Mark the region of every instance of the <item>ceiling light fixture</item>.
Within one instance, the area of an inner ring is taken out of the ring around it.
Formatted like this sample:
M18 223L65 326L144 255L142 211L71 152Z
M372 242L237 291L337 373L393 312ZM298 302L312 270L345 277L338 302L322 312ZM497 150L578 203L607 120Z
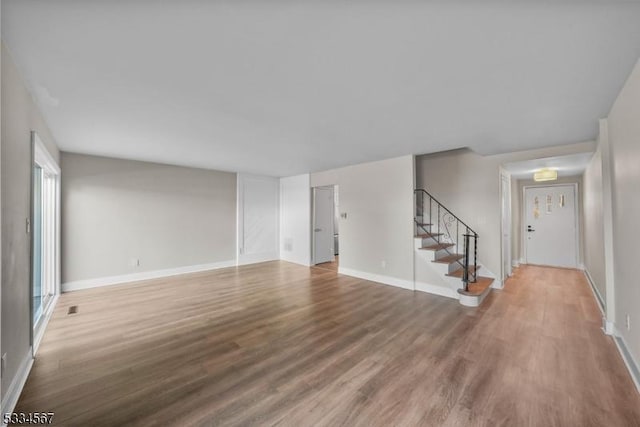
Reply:
M553 181L557 180L558 174L556 170L548 169L549 168L544 168L534 173L534 181L538 182L549 181Z

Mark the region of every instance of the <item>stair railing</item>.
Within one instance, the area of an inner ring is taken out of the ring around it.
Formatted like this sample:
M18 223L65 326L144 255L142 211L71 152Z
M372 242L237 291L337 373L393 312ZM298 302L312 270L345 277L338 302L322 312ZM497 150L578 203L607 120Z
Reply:
M463 290L468 291L469 283L477 282L477 249L478 234L424 189L415 189L414 193L415 209L416 214L414 218L415 226L415 236L428 234L436 241L438 245L443 244L442 249L449 255L459 255L450 250L451 246L455 245L456 252L459 252L462 243L463 255L462 260L458 259L455 261L462 267L462 274Z

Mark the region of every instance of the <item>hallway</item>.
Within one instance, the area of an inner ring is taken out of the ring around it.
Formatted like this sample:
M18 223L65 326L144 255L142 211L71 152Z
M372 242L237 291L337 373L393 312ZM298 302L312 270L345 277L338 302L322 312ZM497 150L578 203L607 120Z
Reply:
M54 425L76 426L93 425L315 425L578 426L640 426L640 398L611 339L600 331L600 314L582 271L521 266L502 291L493 291L479 309L465 308L455 300L368 282L317 268L307 268L284 262L273 262L62 294L16 412L55 411ZM78 314L67 315L68 307L78 305Z

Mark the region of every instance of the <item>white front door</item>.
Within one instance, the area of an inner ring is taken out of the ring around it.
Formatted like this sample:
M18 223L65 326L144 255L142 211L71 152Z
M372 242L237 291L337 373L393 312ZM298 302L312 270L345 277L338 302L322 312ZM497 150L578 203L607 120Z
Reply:
M526 262L530 264L577 268L577 238L576 215L576 197L574 185L558 185L554 186L525 188L525 218L524 231Z
M318 264L326 262L330 262L334 260L334 216L335 212L334 205L334 191L333 187L318 187L314 189L314 225L313 230L314 252L314 264Z

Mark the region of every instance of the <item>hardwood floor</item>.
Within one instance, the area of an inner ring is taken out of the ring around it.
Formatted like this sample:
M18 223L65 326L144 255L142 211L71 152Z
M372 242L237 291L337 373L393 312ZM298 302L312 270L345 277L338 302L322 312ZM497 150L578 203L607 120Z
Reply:
M336 426L640 426L640 399L610 337L600 332L600 315L582 272L536 267L521 267L502 291L493 291L479 309L463 307L454 300L368 282L323 269L307 268L283 261L62 294L16 411L55 411L54 425L72 426L152 426L229 425ZM79 313L67 316L69 306L77 305Z
M335 261L318 264L315 265L314 268L319 268L329 270L335 272L337 272L339 267L339 256L335 256L334 260Z

